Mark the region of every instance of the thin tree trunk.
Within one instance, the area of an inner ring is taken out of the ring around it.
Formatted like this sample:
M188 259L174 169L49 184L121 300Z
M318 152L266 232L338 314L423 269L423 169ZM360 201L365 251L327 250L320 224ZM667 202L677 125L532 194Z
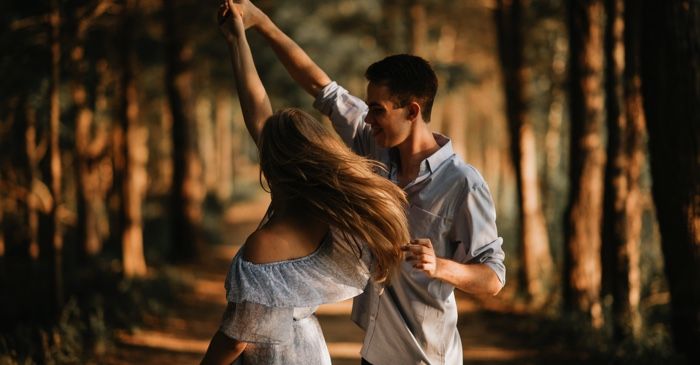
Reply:
M90 177L89 165L90 137L93 121L93 113L88 106L87 91L83 83L86 78L86 64L84 58L84 37L79 35L71 53L72 71L71 93L74 108L75 126L75 140L76 162L75 166L76 182L77 233L77 243L82 259L88 259L98 254L101 248L101 243L97 233L94 229L94 214L90 213L91 202L89 201Z
M411 34L411 50L412 54L427 58L427 50L426 48L428 32L428 24L425 6L419 3L415 3L410 6Z
M679 351L688 355L689 363L700 363L700 280L700 5L694 1L669 0L665 1L645 1L642 13L641 70L644 107L648 130L653 197L657 212L667 280L671 295L672 329L675 345Z
M644 121L642 117L640 87L637 64L638 21L637 7L625 0L606 0L607 21L606 26L606 80L608 141L605 186L602 260L603 264L603 291L613 295L613 325L615 338L620 341L639 336L641 329L641 316L639 310L640 288L639 250L641 238L641 196L639 181L644 158L643 145Z
M121 121L125 136L123 153L125 165L125 177L122 193L122 209L124 215L122 237L123 270L126 277L133 277L144 276L147 270L143 251L142 202L145 191L146 183L145 162L147 158L147 151L144 145L146 141L143 135L145 131L140 127L138 93L135 76L135 58L132 45L134 41L135 14L138 0L127 0L125 9L123 35L123 70L121 91L122 95L122 110Z
M207 92L196 99L195 115L196 113L195 121L198 138L197 144L199 147L199 151L201 158L203 170L204 186L207 191L215 190L217 181L217 176L215 168L216 152L216 148L213 128L214 124L212 118L212 103L211 96Z
M50 186L54 202L50 216L50 233L51 251L50 255L52 279L51 294L51 312L53 316L57 316L62 308L64 299L62 256L63 250L63 228L61 223L60 214L63 205L61 180L62 176L62 169L59 143L60 127L60 104L59 93L61 52L60 43L60 26L61 20L58 0L51 0L49 20L50 26L50 63L49 102L50 106L49 117L50 170Z
M570 68L570 107L571 117L570 174L570 193L565 224L566 238L564 303L568 310L586 315L593 327L601 327L603 319L599 295L601 282L600 265L601 228L604 168L605 157L601 139L601 129L603 125L603 110L602 79L603 70L602 17L602 0L573 0L569 2Z
M4 269L3 262L5 254L6 249L6 245L4 225L4 200L2 196L0 196L0 279L3 279L2 272Z
M222 202L227 202L231 199L233 191L234 158L232 137L233 131L231 127L231 100L229 95L222 91L218 91L216 99L216 106L215 111L217 160L216 164L217 176L216 191L218 200Z
M4 264L6 248L6 242L4 224L4 212L5 206L4 197L0 195L0 283L4 283L4 272L5 268Z
M183 30L178 20L175 3L171 1L165 1L165 19L167 39L167 50L166 85L172 118L173 148L173 182L172 189L173 239L172 257L177 260L188 260L196 257L202 214L201 202L204 194L201 178L202 167L194 145L197 139L194 127L194 119L192 87L192 75L191 64L193 56L191 47L185 43Z
M110 2L100 2L87 14L76 14L74 42L70 53L71 61L71 95L74 109L73 113L75 120L75 161L76 201L77 219L76 226L77 234L76 239L81 259L85 260L95 257L102 249L101 237L97 229L99 217L95 214L96 197L97 186L95 177L96 173L92 167L97 157L104 152L106 145L105 138L91 139L91 133L94 122L94 111L89 107L88 92L86 86L88 64L85 58L85 44L87 33L93 21L101 16L113 6Z
M380 43L387 52L392 54L408 52L409 48L411 36L407 27L408 12L409 6L405 3L410 0L386 0L382 2L382 9L384 22L380 30Z
M559 216L559 206L557 202L563 190L562 186L564 181L561 177L561 172L565 158L563 154L565 148L561 143L567 139L561 137L565 132L563 123L566 100L565 84L566 74L566 58L568 52L566 35L554 38L551 47L553 52L549 70L549 76L550 82L546 132L544 142L545 168L542 175L543 204L545 217ZM566 30L561 29L562 33Z
M546 304L552 279L553 267L546 224L542 210L540 195L534 130L526 112L526 91L528 70L523 61L524 53L523 48L522 5L519 0L499 0L497 4L496 19L499 38L499 47L506 97L506 113L510 131L511 155L515 169L519 203L521 254L522 261L521 274L528 297L534 307L539 307Z
M110 137L111 155L112 161L113 181L109 195L108 211L112 213L108 215L110 222L110 231L109 244L113 247L121 247L123 234L125 225L125 215L123 209L123 193L126 177L125 132L123 125L125 117L122 106L118 105L113 109L116 111L111 130ZM115 95L123 95L121 81L122 80L114 80ZM101 83L110 73L106 67L99 72ZM102 93L98 90L98 95ZM102 100L106 103L107 99Z
M160 158L158 158L157 168L158 172L158 192L165 194L167 192L171 191L173 184L174 151L172 145L173 141L171 137L173 136L172 125L172 117L170 109L169 100L163 98L160 103L161 116L160 121L160 142L157 147Z
M27 208L28 250L29 256L32 261L37 261L40 253L39 240L39 216L37 208L38 201L34 189L34 180L36 179L37 163L36 124L36 115L26 98L23 98L23 104L25 120L25 138L26 158L27 164L26 168L27 186L27 196L26 200Z

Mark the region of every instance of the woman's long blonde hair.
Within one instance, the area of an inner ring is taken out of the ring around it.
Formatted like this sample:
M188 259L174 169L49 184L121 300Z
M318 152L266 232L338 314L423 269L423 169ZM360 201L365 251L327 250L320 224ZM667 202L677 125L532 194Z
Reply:
M400 246L409 242L408 226L405 214L407 201L402 189L376 173L377 169L383 168L381 164L353 153L335 134L331 129L299 109L288 108L279 111L269 118L264 126L259 139L261 172L265 177L272 193L296 204L302 204L312 215L342 231L347 237L367 243L376 260L373 276L376 281L383 282L389 278L393 269L400 263L402 257Z

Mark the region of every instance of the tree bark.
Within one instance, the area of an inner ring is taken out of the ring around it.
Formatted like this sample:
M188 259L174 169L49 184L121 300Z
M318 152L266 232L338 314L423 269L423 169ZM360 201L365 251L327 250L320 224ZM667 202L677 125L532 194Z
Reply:
M4 212L5 206L4 197L0 195L0 283L4 283L4 274L5 268L4 264L6 248L6 243L4 221Z
M121 85L121 122L125 137L123 145L124 167L124 175L125 179L122 188L122 211L124 224L122 234L122 245L123 269L125 277L140 277L146 274L147 269L143 251L143 235L142 202L145 194L147 181L145 168L148 152L146 146L145 130L141 127L139 119L139 104L135 73L135 56L133 52L134 35L133 30L136 24L135 15L138 0L126 0L123 29L123 71Z
M642 112L638 59L639 23L638 2L631 0L606 0L607 21L606 26L606 103L608 134L607 160L605 182L602 262L603 266L603 291L613 295L613 323L614 337L619 341L640 336L642 322L639 310L640 292L640 274L639 261L640 253L642 208L639 182L644 162L644 121Z
M410 9L411 31L410 46L411 44L411 53L415 55L427 58L427 49L426 49L428 34L428 23L426 10L424 5L416 2L410 5Z
M75 126L75 154L76 161L75 168L76 182L77 234L76 238L82 259L88 259L98 254L101 248L101 243L97 232L92 229L95 225L93 221L96 217L90 213L90 185L89 154L90 148L90 137L93 121L93 111L88 107L87 90L83 83L86 78L86 63L84 59L84 36L79 34L71 52L72 73L71 92L74 110Z
M166 85L172 118L173 154L172 214L173 214L172 258L176 260L188 260L196 257L202 214L201 202L204 196L204 190L201 176L202 172L202 165L194 145L197 140L194 120L191 65L193 56L193 49L185 41L184 33L180 24L175 3L171 1L165 1L165 21L167 38L166 55L167 60L166 73Z
M379 40L382 47L390 54L403 53L408 52L412 35L406 25L410 16L410 5L407 3L412 0L386 0L382 2L382 9L384 21L380 29Z
M4 270L4 263L3 261L5 256L6 246L4 223L4 198L0 196L0 283L3 277L2 273Z
M688 355L690 363L700 363L700 280L700 5L694 1L669 0L665 1L645 1L642 10L643 24L642 28L641 65L643 99L649 137L650 163L653 183L652 192L657 212L667 280L671 295L672 329L674 341L678 350Z
M553 265L550 250L546 223L542 210L539 181L537 167L534 130L526 109L526 89L529 71L524 63L524 46L522 20L523 7L520 0L498 0L495 14L499 39L499 51L504 80L504 86L506 97L506 114L510 131L511 155L515 171L519 203L520 229L521 276L524 287L532 306L536 308L544 305L547 301L552 280Z
M59 93L61 53L60 38L60 26L61 20L58 0L51 0L49 18L50 60L49 105L50 185L54 203L51 210L49 231L50 243L50 263L52 276L51 295L51 312L54 317L58 316L63 305L64 297L62 257L63 251L63 229L60 214L63 207L62 190L62 171L59 141L60 131L60 104Z
M25 121L25 131L26 167L27 189L26 206L27 204L28 253L31 260L36 262L39 258L40 251L39 240L39 216L37 207L38 203L37 198L34 192L34 181L36 177L38 158L37 160L36 127L36 115L34 111L31 107L27 98L22 98Z
M571 128L570 161L570 193L565 224L566 238L564 304L569 311L582 314L587 317L593 327L601 327L603 319L599 295L601 278L600 267L601 225L603 192L604 154L601 138L601 129L603 125L603 109L602 78L603 73L602 14L602 0L573 0L568 3L569 17L568 21L570 41L570 112Z
M217 154L216 163L217 169L216 189L217 197L220 202L226 202L230 201L233 191L234 161L234 149L232 125L230 116L232 115L231 99L229 95L223 91L218 91L216 98L215 118L216 128L216 140Z
M216 150L214 125L212 109L212 96L207 92L202 93L204 94L196 98L195 109L195 127L197 131L199 151L203 169L203 175L204 187L206 191L215 191L217 181L216 164Z
M76 203L77 216L76 227L77 234L76 238L81 260L88 260L96 256L102 249L102 241L97 227L100 217L95 214L98 196L97 191L99 183L95 182L97 173L94 168L97 158L103 153L106 146L106 139L102 134L98 138L92 139L92 131L94 123L94 112L89 105L88 90L86 86L89 65L85 57L85 45L87 34L93 22L112 7L111 2L98 2L94 7L90 7L89 11L85 8L80 8L75 12L73 21L74 35L70 53L71 63L71 95L73 106L73 116L75 123L75 159Z

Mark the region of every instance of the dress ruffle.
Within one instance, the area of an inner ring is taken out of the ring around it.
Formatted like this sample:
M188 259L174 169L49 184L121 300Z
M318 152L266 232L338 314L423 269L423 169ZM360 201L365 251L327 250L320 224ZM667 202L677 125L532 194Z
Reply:
M355 244L346 240L343 234L332 228L325 239L313 253L301 258L265 264L256 264L245 260L242 256L242 248L232 261L225 283L228 301L234 303L250 302L270 307L311 307L346 300L362 293L370 277L370 254L366 246L360 245L360 252Z

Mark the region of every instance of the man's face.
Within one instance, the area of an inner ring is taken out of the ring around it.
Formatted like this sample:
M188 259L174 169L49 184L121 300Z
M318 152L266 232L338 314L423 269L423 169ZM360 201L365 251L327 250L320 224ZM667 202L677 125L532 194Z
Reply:
M369 108L368 112L365 118L365 122L371 126L373 136L378 144L383 147L388 148L394 147L406 140L411 132L412 121L408 117L408 107L399 105L398 99L392 96L387 86L370 82L367 87L367 104Z

